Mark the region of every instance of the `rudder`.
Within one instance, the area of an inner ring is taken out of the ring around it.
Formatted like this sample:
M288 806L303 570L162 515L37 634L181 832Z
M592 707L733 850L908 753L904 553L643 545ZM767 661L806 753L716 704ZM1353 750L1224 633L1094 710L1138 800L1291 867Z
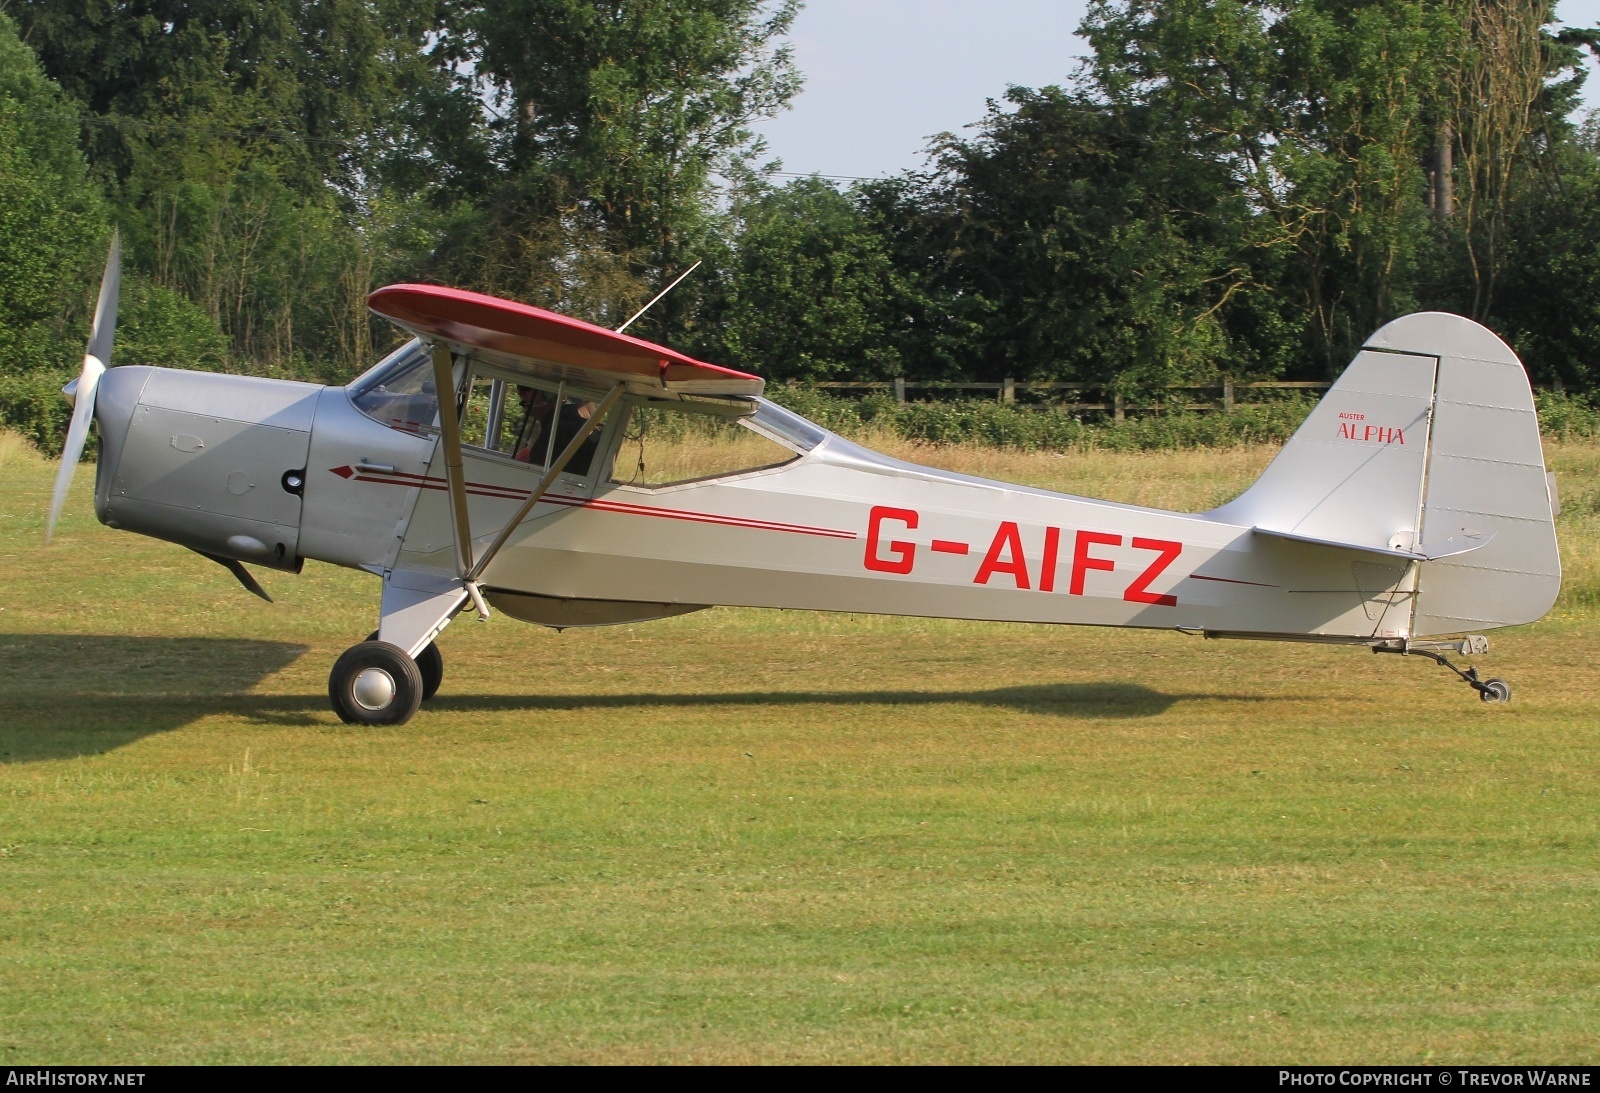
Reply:
M1472 320L1444 313L1419 313L1389 323L1370 339L1367 346L1392 352L1432 352L1440 359L1429 442L1424 498L1419 530L1423 544L1459 537L1484 543L1475 549L1422 563L1412 617L1412 635L1422 637L1531 622L1545 615L1559 594L1561 574L1552 503L1532 390L1521 362L1503 340Z

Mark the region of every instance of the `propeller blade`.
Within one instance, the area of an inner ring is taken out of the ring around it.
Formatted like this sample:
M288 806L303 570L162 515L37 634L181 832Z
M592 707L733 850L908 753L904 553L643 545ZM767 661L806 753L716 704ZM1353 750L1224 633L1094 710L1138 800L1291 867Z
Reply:
M117 318L120 289L120 231L115 229L99 293L91 336L85 355L95 357L104 367L109 367Z
M114 338L120 282L120 234L115 230L97 304L93 326L80 375L62 390L73 409L52 497L46 532L46 544L51 541L85 445L93 416L98 383L108 364Z

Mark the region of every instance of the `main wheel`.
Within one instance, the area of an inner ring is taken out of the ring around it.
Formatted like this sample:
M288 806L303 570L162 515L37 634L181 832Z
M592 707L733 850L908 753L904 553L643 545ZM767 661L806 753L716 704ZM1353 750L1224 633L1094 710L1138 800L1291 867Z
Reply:
M432 642L417 656L416 661L422 682L421 701L429 701L437 692L442 682L444 668L441 654L436 644Z
M442 682L444 668L441 654L435 642L431 642L415 659L422 679L421 701L426 702L435 696ZM377 641L380 631L373 631L368 637L367 641Z
M423 682L417 664L398 647L379 641L367 641L348 649L335 663L329 676L329 697L335 711L346 724L403 724L415 714L422 700Z
M1511 688L1504 679L1492 678L1484 682L1484 690L1479 691L1480 700L1487 703L1502 703L1509 702L1511 697Z

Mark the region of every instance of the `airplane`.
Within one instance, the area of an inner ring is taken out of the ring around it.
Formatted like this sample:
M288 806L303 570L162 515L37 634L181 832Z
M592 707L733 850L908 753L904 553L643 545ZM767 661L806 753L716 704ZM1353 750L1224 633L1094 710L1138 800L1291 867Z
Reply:
M102 524L183 545L228 568L249 591L270 599L245 564L298 573L307 559L368 571L380 582L377 630L339 656L329 673L329 703L346 724L405 724L441 686L444 662L435 639L463 609L558 628L640 622L722 605L1171 630L1199 636L1343 645L1427 658L1449 668L1487 703L1509 701L1509 685L1449 660L1488 652L1481 630L1535 621L1548 611L1560 590L1553 479L1545 468L1530 383L1513 350L1483 326L1449 313L1410 314L1377 330L1252 487L1210 512L1179 513L1078 497L919 466L870 451L762 397L764 381L622 333L512 301L435 285L395 284L372 292L368 307L413 337L345 387L111 363L120 272L114 238L81 375L63 390L73 409L46 531L53 534L92 422L100 434L94 510ZM648 434L676 428L743 438L709 475L649 466Z

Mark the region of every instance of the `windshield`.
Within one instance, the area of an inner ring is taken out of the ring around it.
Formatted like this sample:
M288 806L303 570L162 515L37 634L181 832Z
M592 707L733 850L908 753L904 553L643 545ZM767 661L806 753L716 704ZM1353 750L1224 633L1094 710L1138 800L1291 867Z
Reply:
M754 414L741 420L749 428L767 435L802 453L809 452L824 440L828 434L810 421L765 399L759 399L759 408Z
M355 405L368 416L390 427L409 432L436 426L438 413L438 398L433 376L431 357L426 346L419 340L414 340L401 347L347 387Z

